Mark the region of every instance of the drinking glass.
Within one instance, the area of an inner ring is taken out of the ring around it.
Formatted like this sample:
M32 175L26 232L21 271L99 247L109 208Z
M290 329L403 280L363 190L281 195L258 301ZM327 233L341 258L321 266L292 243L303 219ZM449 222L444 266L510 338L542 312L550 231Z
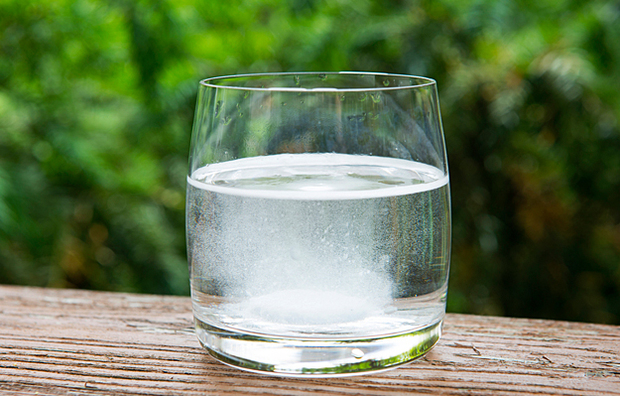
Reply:
M195 325L198 338L211 355L225 363L248 370L286 376L341 376L384 370L422 356L439 340L445 310L450 251L451 223L448 169L435 80L422 77L381 73L339 72L335 73L277 73L240 75L210 78L200 82L190 148L186 218L188 254Z

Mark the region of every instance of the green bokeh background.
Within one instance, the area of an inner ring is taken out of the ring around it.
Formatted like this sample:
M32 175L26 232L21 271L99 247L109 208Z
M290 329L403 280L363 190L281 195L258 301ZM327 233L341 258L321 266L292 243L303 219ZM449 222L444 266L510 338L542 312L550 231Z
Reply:
M426 75L438 81L450 165L454 223L452 264L448 311L457 312L620 323L620 5L615 1L587 0L392 0L105 0L0 0L0 283L188 295L184 228L185 180L189 139L198 80L209 76L246 72L368 70Z

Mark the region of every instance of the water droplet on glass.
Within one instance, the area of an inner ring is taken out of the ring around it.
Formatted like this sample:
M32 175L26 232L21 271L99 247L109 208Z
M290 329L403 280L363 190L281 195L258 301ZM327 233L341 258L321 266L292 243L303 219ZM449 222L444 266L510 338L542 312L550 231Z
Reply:
M383 85L387 87L388 85L389 87L390 82L389 84L389 80L383 80Z
M218 117L220 113L221 109L223 105L223 102L224 101L220 100L216 103L215 108L215 116Z
M358 100L362 101L362 102L366 100L367 96L367 95L368 94L364 93L360 95L360 99Z
M371 98L375 104L380 102L382 98L380 93L374 93L376 94L371 94Z
M300 104L304 104L304 100L300 100Z
M326 74L319 74L319 78L324 81L326 78L327 77Z
M222 119L222 123L225 125L228 125L230 123L231 119L231 117L229 116L225 116L223 120Z
M286 102L282 102L281 104L282 106L286 106L288 104Z
M300 77L298 76L294 76L295 85L298 86L300 86Z
M355 348L351 350L351 354L354 358L359 359L360 359L364 356L364 352L360 349L359 348Z
M243 96L244 100L246 97L247 99L249 95L249 91L246 91Z
M344 96L343 94L340 98L341 101L344 101L346 98L345 94Z

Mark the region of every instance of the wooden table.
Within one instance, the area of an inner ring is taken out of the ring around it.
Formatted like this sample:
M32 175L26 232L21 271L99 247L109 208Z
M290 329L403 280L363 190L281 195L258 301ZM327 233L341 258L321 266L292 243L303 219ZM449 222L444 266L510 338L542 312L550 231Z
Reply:
M446 318L443 337L435 348L422 359L384 373L344 378L314 379L291 379L259 375L238 370L224 365L211 358L200 346L193 332L190 298L180 297L0 286L0 394L18 395L88 395L92 394L147 395L199 394L204 395L386 395L409 394L466 395L620 395L620 327L614 326L541 320L518 319L449 314Z

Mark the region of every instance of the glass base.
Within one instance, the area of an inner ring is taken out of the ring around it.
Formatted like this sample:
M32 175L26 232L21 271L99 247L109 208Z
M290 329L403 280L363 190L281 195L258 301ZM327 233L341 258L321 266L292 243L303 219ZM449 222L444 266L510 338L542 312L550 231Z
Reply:
M244 370L273 375L296 377L322 377L345 376L383 371L411 361L422 356L436 344L441 335L443 320L412 332L382 337L358 339L295 338L273 337L231 331L215 327L196 319L196 332L199 340L212 356L225 363Z

